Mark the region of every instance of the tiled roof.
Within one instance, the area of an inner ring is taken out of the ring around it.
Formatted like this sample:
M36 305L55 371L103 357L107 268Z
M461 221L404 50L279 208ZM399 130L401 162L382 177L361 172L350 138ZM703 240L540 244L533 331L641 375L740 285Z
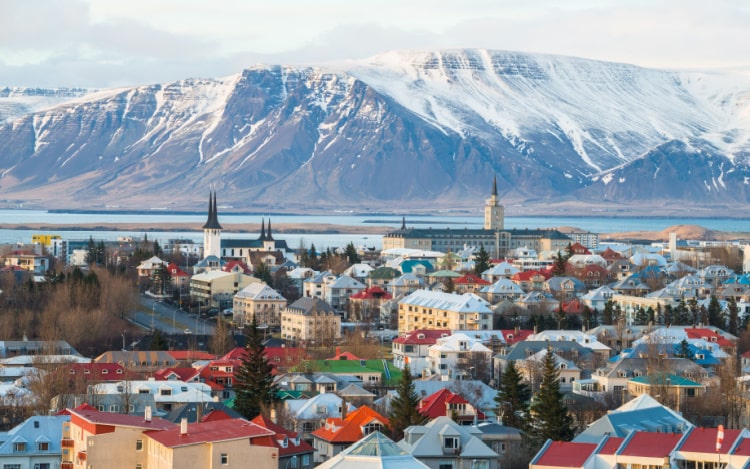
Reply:
M247 438L251 439L266 436L271 436L275 433L268 429L244 419L231 419L227 420L218 420L207 422L188 424L188 430L186 434L181 434L181 428L173 424L173 428L166 430L145 432L147 436L167 447L172 448L204 443L234 440Z
M625 443L625 447L620 450L619 455L643 457L662 458L669 455L683 436L682 434L676 433L642 432L637 432Z
M597 444L591 443L582 443L555 441L550 444L538 458L532 462L535 466L558 467L583 467L583 465L597 447Z
M359 440L363 437L362 427L372 422L381 423L384 427L389 425L389 420L372 409L366 406L363 406L347 415L345 419L335 418L330 418L326 419L326 424L313 432L312 435L329 442L337 442L342 443L355 442Z

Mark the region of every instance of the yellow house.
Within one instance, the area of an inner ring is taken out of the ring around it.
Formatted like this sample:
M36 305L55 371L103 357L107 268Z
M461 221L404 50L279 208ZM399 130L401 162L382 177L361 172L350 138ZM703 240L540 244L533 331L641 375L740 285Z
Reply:
M493 313L487 301L472 293L466 293L462 295L424 290L417 290L398 302L398 326L399 334L418 329L483 330L492 330L492 319Z
M282 338L304 341L327 342L341 337L341 316L336 313L330 305L318 298L303 297L286 307L281 313L281 332Z

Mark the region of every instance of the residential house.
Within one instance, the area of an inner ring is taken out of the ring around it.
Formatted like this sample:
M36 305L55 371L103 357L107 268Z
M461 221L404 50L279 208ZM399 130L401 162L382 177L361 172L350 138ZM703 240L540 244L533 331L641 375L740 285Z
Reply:
M281 314L281 337L287 339L318 343L335 340L341 337L341 318L328 303L316 297L302 297L284 309Z
M225 272L222 270L213 270L202 273L193 275L190 281L190 292L191 298L206 306L222 309L232 306L233 297L237 292L253 283L260 283L261 280L249 275L237 272Z
M279 293L265 283L252 283L242 289L233 296L233 320L236 325L242 326L251 323L254 317L258 326L265 326L274 329L280 328L281 324L281 312L287 305L287 300Z
M370 271L363 283L369 288L377 286L386 291L392 292L391 288L391 284L395 278L398 278L401 274L401 272L391 267L382 266Z
M299 433L288 431L282 426L261 414L250 421L254 423L274 432L275 434L272 438L272 444L278 451L278 469L312 469L314 466L314 447L307 442L302 440Z
M631 378L627 384L627 391L630 396L636 397L642 394L649 394L653 396L659 395L663 402L668 402L673 406L678 413L681 409L690 408L694 406L696 402L701 401L706 393L706 386L698 382L674 374L654 373Z
M404 438L397 443L399 447L433 469L460 469L468 467L472 469L497 469L499 455L488 447L477 435L481 433L478 429L468 426L462 426L447 417L437 417L424 425L407 427L404 431Z
M488 330L492 329L492 312L487 301L474 294L468 293L461 295L423 290L418 290L399 301L399 312L398 329L400 333L418 329L439 329Z
M169 412L176 405L194 402L205 402L212 401L211 387L205 383L173 381L169 380L159 381L151 378L147 380L131 380L100 383L89 387L89 393L93 403L105 396L113 396L119 399L119 408L116 412L124 411L132 413L136 404L144 396L152 396L158 411Z
M427 362L431 373L455 379L474 379L477 373L483 372L479 368L481 364L489 362L492 352L489 348L483 345L481 341L462 333L458 333L436 339L436 343L428 348Z
M480 410L475 407L461 395L444 388L428 396L421 398L417 408L421 414L430 420L438 417L445 416L463 425L469 425L475 422L486 420L486 415Z
M498 468L508 467L512 467L515 462L523 458L522 439L522 431L518 429L504 425L499 422L489 421L479 422L475 427L482 432L477 435L488 447L498 454Z
M350 309L351 315L354 320L367 322L380 321L380 310L382 303L391 300L393 295L379 286L373 286L352 295L349 299Z
M157 256L152 256L152 257L142 262L136 267L136 271L139 277L144 277L151 278L155 269L160 267L166 263Z
M168 351L109 351L100 355L93 360L96 363L112 363L120 365L130 372L143 373L151 373L163 368L169 368L177 365L177 360Z
M481 274L482 278L490 283L494 283L501 279L508 279L520 271L515 267L507 261L504 261L497 264L495 264L487 270Z
M472 274L466 274L453 280L455 292L460 294L467 293L479 293L481 289L490 285L490 282L482 278Z
M33 274L44 275L49 269L49 260L48 256L43 255L28 251L19 251L17 250L5 255L4 258L4 265L6 266L17 267L24 271L35 273Z
M325 277L323 288L323 298L335 311L343 311L347 310L350 297L366 289L363 283L347 275L342 275L338 277L331 276Z
M251 461L252 467L258 469L279 469L278 464L279 450L273 444L274 432L268 429L244 419L221 419L190 424L185 420L178 426L166 429L143 432L145 451L147 455L147 464L141 466L156 469L164 469L198 467L209 469L216 468L246 468Z
M544 284L541 291L551 294L558 302L571 300L576 297L583 294L587 291L586 285L575 277L564 277L557 276L549 278Z
M429 347L435 344L438 338L447 337L452 333L449 329L418 329L413 331L409 331L392 341L392 347L393 363L395 367L403 370L406 364L409 365L411 373L416 376L422 375L424 369L429 369L428 355Z
M517 284L524 292L537 292L542 291L545 281L550 277L538 270L527 270L525 271L521 271L510 277L510 280Z
M285 411L290 417L294 428L288 428L289 430L300 434L301 438L311 443L313 442L312 432L324 425L327 418L332 417L342 418L342 406L346 404L346 410L344 414L354 411L356 408L351 403L347 403L340 397L332 393L325 392L314 396L310 398L300 399L287 399L283 401Z
M60 415L40 416L30 417L13 428L6 432L0 432L0 467L10 469L14 468L45 469L58 468L62 457L62 432L63 424L70 421L70 416L66 413Z
M500 277L495 282L490 285L484 286L480 291L480 296L484 298L493 305L505 300L512 302L519 300L525 293L518 284L505 277Z
M369 407L363 406L341 418L331 417L327 418L324 425L312 432L315 451L315 462L323 462L335 456L362 438L374 432L381 432L386 431L389 424L388 419Z
M163 430L175 427L172 422L156 417L105 412L100 412L85 404L69 411L71 420L62 424L62 458L61 469L74 469L130 467L155 467L148 464L149 460L148 448L144 443L144 432L150 430Z
M392 293L394 298L400 299L420 289L424 288L424 277L420 277L412 273L406 273L394 279L390 286L390 290Z

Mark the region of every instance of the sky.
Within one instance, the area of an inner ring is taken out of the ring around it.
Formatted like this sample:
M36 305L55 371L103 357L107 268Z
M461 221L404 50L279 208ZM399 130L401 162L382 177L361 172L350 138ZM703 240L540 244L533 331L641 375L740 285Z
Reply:
M255 64L324 65L329 62L363 59L391 50L477 48L573 56L666 69L750 69L750 0L210 0L0 0L0 86L69 87L103 88L168 82L186 78L210 78L231 75Z

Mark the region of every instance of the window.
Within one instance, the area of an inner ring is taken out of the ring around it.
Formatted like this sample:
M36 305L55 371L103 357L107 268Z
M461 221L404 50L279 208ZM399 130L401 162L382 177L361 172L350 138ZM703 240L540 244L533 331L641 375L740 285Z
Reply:
M474 469L488 469L488 462L490 461L484 460L474 460L473 459L471 468Z
M458 449L459 447L459 443L458 438L454 437L444 437L443 444L444 448L447 449Z
M450 461L440 461L439 465L439 469L453 469L453 463Z
M142 451L143 449L143 440L139 439L137 440L136 441L136 451Z
M302 466L307 466L311 463L310 462L309 454L303 454L302 457Z
M135 469L142 469L142 464L136 464Z
M228 454L226 453L222 453L221 456L221 464L223 465L227 465L228 463Z
M26 450L26 443L24 442L15 442L13 446L13 451L16 452L25 452Z
M21 465L19 464L4 464L3 467L3 469L21 469Z
M35 464L34 465L34 469L50 469L50 463L37 463Z
M163 396L171 396L172 394L172 390L170 389L161 389L160 391L160 395Z
M49 443L47 442L39 442L38 445L38 451L48 451L49 449Z

